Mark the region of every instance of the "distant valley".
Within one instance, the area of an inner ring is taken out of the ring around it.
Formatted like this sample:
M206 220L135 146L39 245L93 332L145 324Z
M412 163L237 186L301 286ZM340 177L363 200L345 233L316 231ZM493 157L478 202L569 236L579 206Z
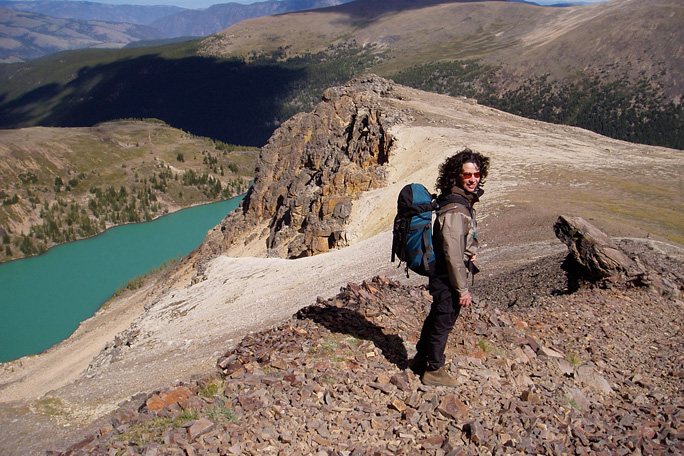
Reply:
M21 11L0 7L0 22L2 29L0 36L0 63L20 62L37 58L56 52L80 48L117 47L122 47L129 43L141 40L152 40L164 38L162 33L148 26L131 24L90 20L88 21L56 18L40 14Z
M345 3L334 7L244 20L207 38L180 43L131 49L72 51L21 64L0 65L0 77L4 88L0 96L0 128L16 128L30 126L88 126L111 119L153 117L195 134L235 144L263 145L278 125L300 111L310 110L327 87L341 84L367 71L419 89L476 99L479 103L533 119L582 127L618 139L684 149L684 112L680 101L684 88L684 55L679 48L684 39L684 5L675 0L613 0L599 4L561 8L541 7L521 2L396 1L370 0Z
M30 60L56 52L87 48L118 48L137 42L165 44L174 38L203 37L222 30L244 19L301 10L337 5L351 0L270 0L247 5L236 3L216 4L205 10L192 10L172 6L116 5L77 1L15 1L1 0L0 5L0 63L20 62Z

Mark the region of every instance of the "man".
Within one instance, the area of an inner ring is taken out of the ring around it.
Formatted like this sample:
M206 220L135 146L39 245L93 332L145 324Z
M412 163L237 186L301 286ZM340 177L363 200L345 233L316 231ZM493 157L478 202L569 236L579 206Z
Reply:
M436 259L435 275L429 278L429 290L433 300L430 311L424 322L420 338L416 346L417 354L410 362L410 368L422 377L423 384L439 386L457 386L457 381L446 371L444 353L448 337L463 306L470 306L472 299L468 286L468 276L474 272L474 262L476 257L477 239L475 212L473 206L483 193L482 187L488 174L489 158L467 148L447 159L440 167L436 187L439 193L437 201L439 207L433 230L433 240Z

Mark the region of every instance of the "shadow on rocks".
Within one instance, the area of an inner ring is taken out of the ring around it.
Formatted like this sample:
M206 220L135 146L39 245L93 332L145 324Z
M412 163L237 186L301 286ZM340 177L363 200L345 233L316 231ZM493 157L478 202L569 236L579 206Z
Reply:
M317 306L310 306L299 311L297 315L298 319L309 319L321 325L334 333L347 334L359 339L371 341L381 352L386 359L404 370L408 364L408 355L402 339L398 334L386 334L381 327L369 321L365 316L354 310L330 306L323 307Z
M577 278L567 269L571 269L567 261L567 253L560 253L547 256L520 267L516 267L489 277L475 278L475 294L486 299L489 305L501 309L517 306L518 308L531 307L535 306L541 297L564 295L572 292L577 282Z

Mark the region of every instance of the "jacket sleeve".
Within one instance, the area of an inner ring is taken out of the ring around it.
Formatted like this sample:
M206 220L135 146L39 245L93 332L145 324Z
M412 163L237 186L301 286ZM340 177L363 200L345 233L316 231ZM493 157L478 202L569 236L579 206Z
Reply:
M471 230L470 226L471 224L469 217L457 211L454 211L443 214L442 232L443 240L443 247L449 280L452 287L458 290L459 295L463 296L468 293L467 278L467 270L464 262L467 242L467 238Z

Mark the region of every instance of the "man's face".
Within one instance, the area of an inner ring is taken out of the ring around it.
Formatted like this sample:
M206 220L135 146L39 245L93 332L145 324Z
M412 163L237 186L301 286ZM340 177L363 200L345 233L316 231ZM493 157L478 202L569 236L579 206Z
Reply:
M462 169L461 173L457 176L456 181L457 185L462 188L467 192L472 193L476 190L481 178L479 167L475 163L471 162L467 162L462 165Z

